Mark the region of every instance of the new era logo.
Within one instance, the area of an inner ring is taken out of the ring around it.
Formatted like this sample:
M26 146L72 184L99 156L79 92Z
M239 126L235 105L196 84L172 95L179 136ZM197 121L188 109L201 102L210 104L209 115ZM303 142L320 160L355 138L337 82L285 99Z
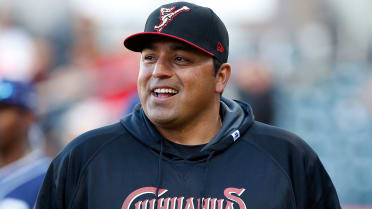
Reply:
M223 51L224 53L224 48L221 43L222 42L218 42L217 47L217 49L216 50L222 53Z

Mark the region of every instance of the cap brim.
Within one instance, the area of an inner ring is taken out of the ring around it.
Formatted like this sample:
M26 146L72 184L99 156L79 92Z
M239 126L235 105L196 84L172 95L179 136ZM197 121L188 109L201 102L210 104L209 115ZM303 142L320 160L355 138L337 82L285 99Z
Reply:
M140 32L142 33L137 33L132 35L128 37L124 40L124 46L128 49L137 52L141 52L146 45L147 44L153 40L160 37L167 37L175 39L190 45L212 56L216 56L214 54L203 48L193 43L179 37L163 33L155 32Z

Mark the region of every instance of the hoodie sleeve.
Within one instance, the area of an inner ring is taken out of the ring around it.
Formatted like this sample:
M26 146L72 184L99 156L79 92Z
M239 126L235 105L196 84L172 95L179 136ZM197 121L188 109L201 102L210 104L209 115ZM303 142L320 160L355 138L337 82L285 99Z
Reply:
M256 121L249 134L249 142L252 143L266 151L272 158L282 169L288 177L291 183L297 208L300 209L341 209L337 194L333 184L330 178L314 150L301 138L294 134L282 129L257 122Z
M66 209L70 207L73 198L79 187L79 180L81 177L81 171L83 170L85 159L84 154L80 153L85 144L81 143L84 142L86 137L82 136L84 137L79 137L66 146L55 158L51 163L49 167L42 186L39 192L37 200L34 209Z
M314 204L308 209L341 209L338 197L336 191L332 182L330 178L318 157L317 156L313 162L310 162L307 171L307 175L308 183L307 181L310 197L310 201Z
M39 192L37 200L34 209L48 209L52 208L57 209L62 209L67 208L66 201L65 202L66 196L66 185L65 186L66 178L66 164L60 159L56 158L51 164L44 179L43 184Z
M85 176L84 172L91 161L99 152L101 148L122 136L121 125L118 123L112 125L86 132L70 142L57 156L50 165L46 175L35 205L34 209L65 209L73 207L73 203L76 202L75 197L81 187L81 183ZM80 205L79 208L85 208Z

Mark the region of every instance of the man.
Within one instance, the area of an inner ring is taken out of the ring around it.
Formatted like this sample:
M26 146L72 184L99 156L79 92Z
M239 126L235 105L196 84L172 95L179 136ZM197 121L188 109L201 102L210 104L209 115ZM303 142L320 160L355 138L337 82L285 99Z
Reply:
M138 81L138 91L141 103L131 114L125 117L118 123L85 133L67 146L53 161L38 197L36 208L71 209L83 208L160 209L234 209L282 208L289 209L340 208L336 192L332 183L317 156L305 142L293 134L283 130L254 121L250 107L246 104L228 99L221 96L230 76L231 68L227 61L229 48L227 30L222 22L211 9L184 2L179 2L160 6L148 17L145 28L145 32L132 35L123 42L128 49L141 53Z
M0 209L31 209L35 203L37 195L50 162L48 158L42 155L40 151L31 149L30 141L28 136L31 128L35 120L34 111L36 107L36 95L32 87L28 84L20 82L3 79L0 78Z

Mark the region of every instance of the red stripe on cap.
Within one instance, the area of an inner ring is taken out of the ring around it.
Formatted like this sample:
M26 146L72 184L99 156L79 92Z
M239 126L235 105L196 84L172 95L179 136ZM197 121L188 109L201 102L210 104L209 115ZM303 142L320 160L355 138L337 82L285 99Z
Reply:
M163 33L155 32L140 32L142 33L137 33L130 36L126 38L123 42L123 43L125 47L125 42L133 37L141 35L145 35L148 34L164 36L172 38L186 43L196 48L201 50L206 53L212 56L216 56L211 52L193 43L179 37L172 35Z

